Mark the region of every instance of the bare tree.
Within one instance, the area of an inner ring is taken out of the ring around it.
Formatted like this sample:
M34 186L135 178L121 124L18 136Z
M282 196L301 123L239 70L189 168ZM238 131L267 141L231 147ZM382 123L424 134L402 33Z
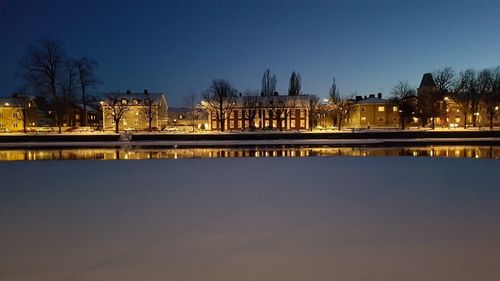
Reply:
M276 91L277 79L275 74L271 74L270 69L267 69L264 73L263 75L262 82L261 96L270 96L274 95Z
M159 110L159 106L155 98L145 91L145 96L143 100L142 99L142 104L139 110L140 115L142 119L146 121L148 124L148 131L150 132L152 131L152 127L153 121L157 118Z
M310 95L307 101L308 101L307 107L308 109L309 129L312 131L313 127L317 125L317 121L320 113L320 100L318 96L314 95Z
M480 86L482 93L483 102L489 122L489 126L492 131L493 127L493 121L495 117L499 114L500 96L500 67L497 67L493 69L486 69L480 72L479 76L480 78Z
M119 133L119 124L125 114L130 111L130 106L127 100L122 98L121 94L115 93L107 95L104 101L103 109L107 116L113 120L115 125L115 133Z
M277 124L277 128L281 131L283 130L283 121L288 119L292 112L292 111L296 109L297 97L295 96L281 96L278 95L274 96L269 96L266 101L266 105L270 110L270 116L272 120L276 120Z
M87 126L88 117L87 116L87 96L90 89L96 86L101 83L99 79L95 76L95 71L98 66L97 61L87 57L82 57L74 62L77 72L78 77L77 78L79 88L81 96L81 100L83 107L83 126Z
M301 91L301 77L299 73L295 73L295 71L293 71L290 78L288 93L289 96L296 96L300 95Z
M245 119L247 119L249 123L250 130L253 131L256 129L255 123L255 119L257 118L259 110L262 108L262 102L260 97L258 91L250 90L246 90L242 98L244 109L244 115Z
M476 73L473 69L469 69L461 72L458 79L455 83L454 89L452 93L452 97L453 101L457 104L464 117L464 122L463 124L464 128L467 128L467 121L469 113L473 112L474 97L477 93L478 88L477 87Z
M192 132L196 131L195 130L195 118L198 108L198 95L194 94L192 94L183 97L183 103L184 107L188 110L189 114L188 113L189 117L190 124L192 127Z
M332 123L335 127L337 125L338 117L339 117L342 100L340 96L340 93L338 88L336 84L336 80L333 76L333 81L329 91L328 106L329 114L331 115L332 119Z
M219 79L214 79L211 85L202 95L203 99L207 104L211 114L215 113L217 119L219 124L220 131L225 131L225 125L226 115L234 108L237 95L237 91L227 80Z
M58 84L60 81L61 75L64 65L64 53L60 45L56 42L50 39L43 39L35 46L30 48L21 62L22 74L28 85L32 87L34 91L46 96L49 98L52 105L54 121L59 128L59 134L62 130L61 128L62 124L61 114L63 107L63 96L61 92L58 88Z
M408 81L400 81L393 87L392 92L393 97L392 99L397 105L399 110L401 122L401 127L403 131L405 128L405 120L412 116L415 106L415 90L409 85Z
M29 124L29 120L30 120L35 117L36 113L36 104L34 101L34 97L30 96L27 95L21 92L19 93L14 94L14 96L17 100L17 104L16 117L19 120L23 123L23 132L27 134L27 129Z
M342 125L345 121L349 117L351 110L352 99L343 97L345 98L340 98L340 99L337 104L338 108L338 115L337 120L338 118L338 122L337 126L339 131L342 130Z

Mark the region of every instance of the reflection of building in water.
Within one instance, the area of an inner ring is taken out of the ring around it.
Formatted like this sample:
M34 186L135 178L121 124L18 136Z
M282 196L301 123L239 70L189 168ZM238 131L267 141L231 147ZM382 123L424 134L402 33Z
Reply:
M167 148L163 149L143 149L139 148L127 149L114 148L74 149L8 149L0 150L0 161L22 161L51 160L130 160L153 159L178 159L201 158L231 158L250 157L255 158L278 157L333 157L338 156L361 157L383 157L387 156L396 157L400 156L415 157L487 158L500 159L500 146L431 146L427 147L401 148L401 147L378 148L354 147L329 147L307 148L234 148L197 148L191 149L187 148L179 149Z

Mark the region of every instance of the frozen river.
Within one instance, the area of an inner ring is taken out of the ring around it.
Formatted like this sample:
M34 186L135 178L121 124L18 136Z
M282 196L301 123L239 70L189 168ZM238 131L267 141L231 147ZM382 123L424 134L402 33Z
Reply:
M500 161L488 159L399 157L323 157L289 158L271 158L189 159L179 161L34 161L0 162L0 281L135 281L139 280L158 281L197 280L210 281L301 280L376 281L457 281L464 280L499 281L498 262L500 258Z

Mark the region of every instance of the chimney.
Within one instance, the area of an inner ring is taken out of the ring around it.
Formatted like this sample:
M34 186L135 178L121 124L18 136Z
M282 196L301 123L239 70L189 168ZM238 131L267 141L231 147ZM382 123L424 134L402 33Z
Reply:
M382 99L382 93L378 93L377 96L378 99Z
M126 90L126 94L131 94L131 91L130 90Z
M371 98L375 98L375 94L369 94L370 99Z
M148 90L146 89L144 89L144 94L148 95L146 94L148 94Z

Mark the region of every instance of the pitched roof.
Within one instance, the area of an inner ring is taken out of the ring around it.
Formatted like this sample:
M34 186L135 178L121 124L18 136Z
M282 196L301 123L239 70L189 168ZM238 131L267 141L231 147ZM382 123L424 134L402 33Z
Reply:
M436 86L435 82L431 73L425 73L422 78L421 83L419 87L419 88L430 87L436 87Z

